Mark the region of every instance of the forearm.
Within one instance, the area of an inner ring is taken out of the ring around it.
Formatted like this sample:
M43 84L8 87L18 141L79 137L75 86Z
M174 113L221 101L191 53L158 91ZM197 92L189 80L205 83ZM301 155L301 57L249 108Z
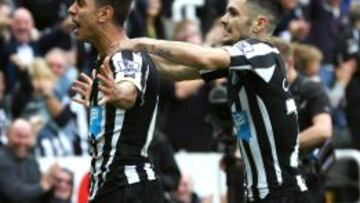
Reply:
M48 111L53 118L55 118L59 116L63 110L64 108L60 101L57 99L55 95L51 94L47 94L44 96L45 98Z
M193 67L199 70L204 69L211 69L218 68L216 69L226 68L230 63L230 58L225 50L206 47L203 47L198 45L187 43L161 40L147 39L144 38L136 40L136 49L146 51L150 53L167 59L179 64L182 64L188 66Z
M325 126L313 126L311 127L310 127L301 132L300 132L299 136L300 148L303 149L314 147L325 142L331 135L331 130L330 130Z
M199 79L200 77L199 70L196 68L179 64L174 63L174 62L155 55L151 55L151 57L156 66L157 69L161 77L162 77L169 80L177 81L190 80Z

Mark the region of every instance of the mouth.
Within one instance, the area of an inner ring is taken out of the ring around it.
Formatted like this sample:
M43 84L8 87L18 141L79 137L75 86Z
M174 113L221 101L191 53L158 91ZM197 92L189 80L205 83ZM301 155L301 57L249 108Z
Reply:
M73 26L72 24L72 29L75 34L78 34L80 27L81 27L79 22L78 22L74 20L72 20Z

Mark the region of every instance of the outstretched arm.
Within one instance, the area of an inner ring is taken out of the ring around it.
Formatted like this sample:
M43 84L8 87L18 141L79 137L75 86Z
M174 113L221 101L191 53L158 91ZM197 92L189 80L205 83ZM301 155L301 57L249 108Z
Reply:
M175 62L169 60L155 55L151 55L151 57L153 61L156 66L158 71L161 76L167 79L176 81L189 80L199 79L200 77L199 70L196 68L183 65L175 63Z
M197 69L224 69L228 67L230 63L230 57L229 53L225 50L220 48L214 48L204 47L190 43L170 41L162 40L158 40L146 38L139 38L135 39L129 40L127 44L122 44L122 48L129 49L135 51L146 51L151 54L159 56L174 62L180 64L196 68Z

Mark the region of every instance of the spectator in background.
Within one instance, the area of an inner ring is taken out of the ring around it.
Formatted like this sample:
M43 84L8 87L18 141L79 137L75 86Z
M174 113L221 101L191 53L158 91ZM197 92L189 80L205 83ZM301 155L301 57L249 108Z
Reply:
M306 41L314 45L319 48L322 52L324 56L322 63L322 66L320 70L320 77L323 84L327 87L331 87L334 81L334 74L335 54L336 40L341 28L342 24L342 20L344 16L340 8L341 4L341 0L310 0L307 14L308 20L311 25L310 33L308 38Z
M191 175L188 173L182 173L180 183L176 191L174 191L171 195L171 199L170 203L209 203L212 201L208 199L210 198L205 198L202 200L193 190L193 181Z
M159 176L162 183L163 189L165 193L164 200L165 198L165 203L167 203L168 199L167 196L171 191L175 191L178 187L180 180L180 171L176 162L174 152L170 143L165 135L158 131L155 131L153 140L149 148L150 158L154 164L156 172Z
M61 42L65 41L68 36L62 29L58 28L51 30L51 31L40 36L35 36L37 31L34 25L32 14L27 9L23 8L19 8L14 11L12 19L11 30L12 35L10 41L6 42L3 47L0 51L0 60L3 66L2 69L7 79L6 87L7 93L10 93L18 82L19 80L19 73L23 67L28 66L32 62L35 57L41 56L54 46L67 46L65 45L61 45Z
M162 0L134 0L136 6L130 14L128 21L128 27L127 31L130 38L139 37L148 37L160 39L164 39L165 35L164 26L162 20Z
M68 57L66 52L58 48L55 48L51 50L45 55L45 59L49 67L55 75L57 77L57 81L54 88L54 92L60 101L61 100L68 95L71 86L73 82L77 79L78 75L76 68L70 66L70 61Z
M205 120L208 110L208 94L210 90L210 85L206 84L201 80L178 82L172 82L162 79L161 84L160 104L162 105L162 119L165 123L161 123L161 129L168 137L175 151L181 150L192 151L210 151L214 149L215 141L212 135L211 128ZM203 43L201 32L198 24L191 21L185 20L175 25L174 40L179 41L184 41L200 45Z
M9 28L11 23L11 7L9 3L5 0L0 0L0 48L1 50L5 42L9 40L10 36Z
M308 22L304 19L304 15L302 9L299 5L299 1L297 0L282 0L283 14L283 16L281 20L277 26L274 32L274 36L278 36L287 41L303 41L308 35L310 30L310 26Z
M338 74L338 78L343 78L343 83L339 88L339 92L343 94L345 87L346 89L346 115L351 134L352 140L352 146L357 149L360 149L360 127L358 123L360 116L360 73L359 69L360 65L360 2L351 6L350 13L350 25L344 31L339 38L338 45L339 43L338 56L339 63L340 68L337 69Z
M51 190L55 184L55 180L54 178L59 169L57 165L52 165L45 174L41 175L38 164L30 150L34 145L35 139L30 125L28 121L21 119L17 119L12 123L7 132L8 140L8 145L0 149L0 202L13 203L41 203L45 193Z
M275 40L275 45L279 50L287 71L287 77L290 84L290 91L294 97L298 111L299 129L300 130L299 137L300 148L302 156L302 166L303 172L306 178L306 182L312 197L314 203L325 203L325 182L323 175L316 169L314 169L316 165L312 163L311 156L316 156L315 150L321 148L327 140L331 138L332 132L331 109L330 101L325 89L320 83L313 81L298 73L294 66L293 51L290 44L280 40ZM301 50L306 52L306 49Z
M51 201L48 203L71 203L72 201L71 202L72 195L74 191L74 173L69 170L65 168L61 168L56 174L55 180L56 180L53 193L53 197Z
M0 146L7 143L7 140L5 135L6 133L6 129L8 125L9 121L7 113L7 108L8 106L4 103L6 103L5 100L5 79L4 75L0 70Z
M15 0L17 8L18 7L24 7L28 9L34 16L35 23L38 29L40 30L44 30L48 28L50 28L59 23L67 16L67 8L71 5L72 1L70 0L30 0L32 1L26 0ZM44 8L46 8L46 11L44 11Z
M319 74L322 58L323 60L323 55L320 50L316 48L317 47L311 45L301 44L296 43L296 44L292 45L294 46L294 65L297 71L314 80L315 81L320 81Z

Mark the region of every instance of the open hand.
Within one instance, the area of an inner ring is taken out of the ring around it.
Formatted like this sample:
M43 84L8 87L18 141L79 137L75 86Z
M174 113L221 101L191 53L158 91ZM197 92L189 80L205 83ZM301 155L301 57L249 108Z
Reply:
M117 85L115 81L114 75L110 67L110 57L106 57L101 67L100 72L96 75L99 80L99 84L98 89L102 92L103 96L99 102L99 105L104 105L107 103L111 103L115 101L118 90L117 89Z
M93 81L95 78L96 72L95 68L92 72L92 78L83 73L80 75L80 79L75 81L72 88L71 88L74 92L78 93L81 97L80 98L75 96L73 99L73 101L74 101L85 106L85 107L89 107L90 105L90 98Z

